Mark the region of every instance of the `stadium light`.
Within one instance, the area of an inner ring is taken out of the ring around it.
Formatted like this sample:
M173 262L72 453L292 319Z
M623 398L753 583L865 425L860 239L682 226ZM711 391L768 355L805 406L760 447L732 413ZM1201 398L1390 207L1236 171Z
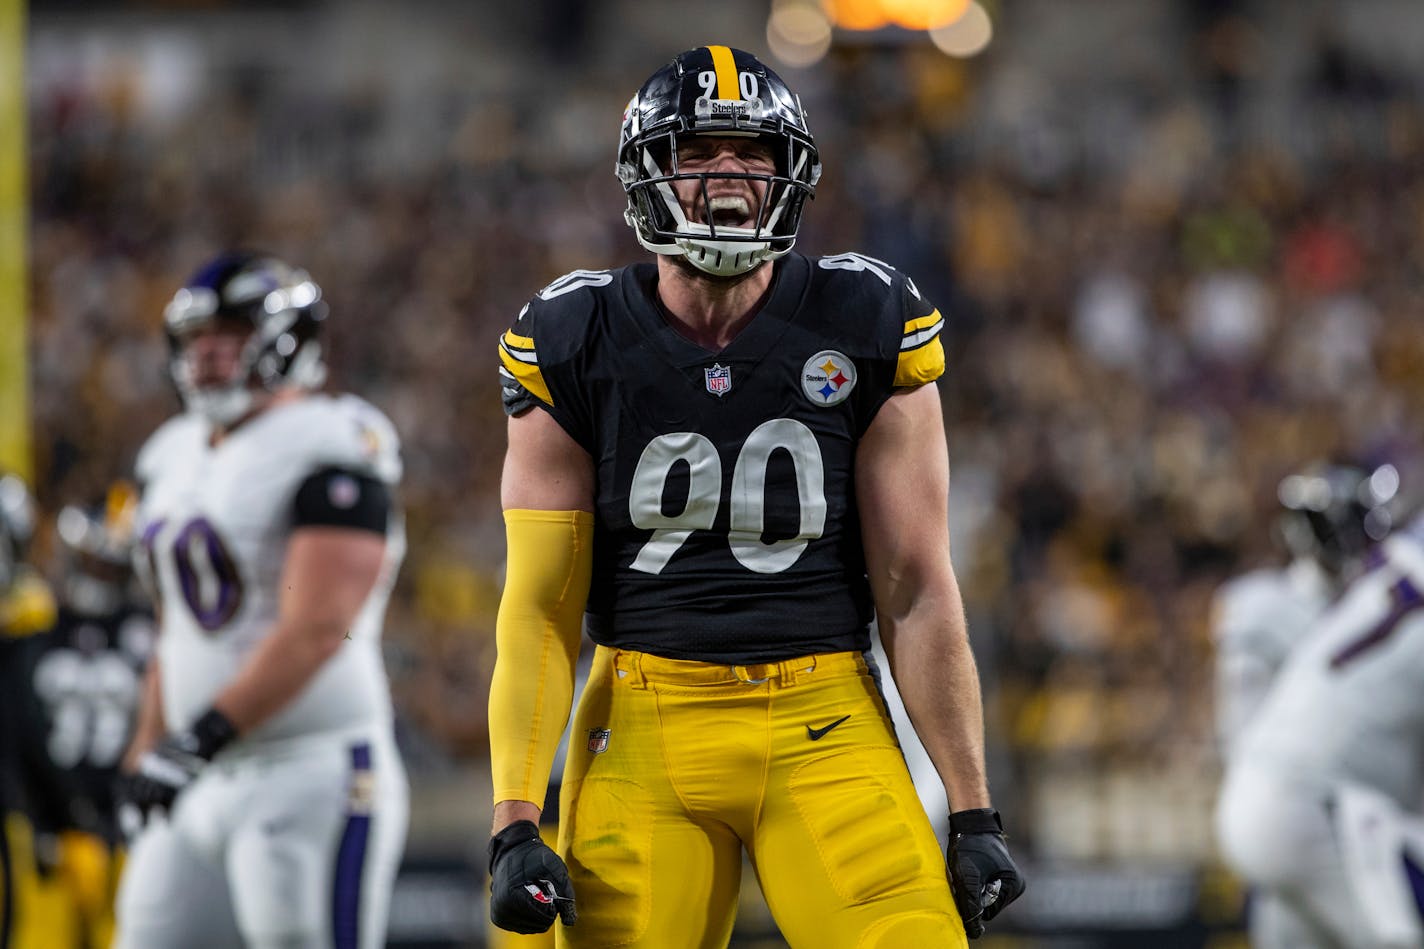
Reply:
M889 21L906 29L917 31L926 31L948 27L963 17L970 6L972 0L879 0L881 8Z
M925 31L949 26L965 14L971 4L971 0L821 0L821 5L828 19L838 28L854 31L873 31L892 25L913 31Z
M831 44L832 28L824 10L815 0L779 0L774 5L767 27L768 46L774 56L789 66L796 67L810 66L825 56Z
M930 39L938 49L950 56L958 58L970 58L981 52L989 45L993 35L992 21L983 6L976 0L972 0L959 18L947 25L929 31Z
M880 0L822 0L822 5L831 22L837 27L848 30L861 31L877 30L889 25L889 19Z

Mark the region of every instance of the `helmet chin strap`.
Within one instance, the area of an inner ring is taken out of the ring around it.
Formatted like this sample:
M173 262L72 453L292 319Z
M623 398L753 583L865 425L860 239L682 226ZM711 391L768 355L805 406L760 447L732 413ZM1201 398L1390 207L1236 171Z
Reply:
M227 427L238 421L252 409L254 401L254 391L244 384L229 384L220 387L192 388L184 393L185 406L190 410L202 416L216 426Z
M327 376L326 366L322 359L321 344L315 340L310 340L302 345L293 358L286 376L286 384L303 389L315 389L324 384Z
M725 277L736 276L750 272L763 262L781 257L790 250L773 250L767 242L746 243L742 242L702 240L693 238L679 239L677 244L686 260L698 269L714 276Z

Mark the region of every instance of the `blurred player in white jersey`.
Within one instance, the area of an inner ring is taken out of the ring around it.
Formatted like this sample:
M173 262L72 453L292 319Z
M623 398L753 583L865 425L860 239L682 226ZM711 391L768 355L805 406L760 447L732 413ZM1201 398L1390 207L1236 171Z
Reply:
M1388 466L1354 478L1355 514L1375 510L1375 517L1336 521L1360 533L1353 572L1342 596L1303 632L1260 705L1233 743L1217 816L1218 840L1228 864L1255 888L1261 902L1252 924L1252 940L1257 949L1365 949L1424 946L1418 898L1424 895L1424 833L1417 816L1424 798L1424 612L1424 521L1367 548L1368 534L1388 531L1388 504L1398 486L1398 475ZM1319 483L1302 485L1324 511L1327 493Z
M392 711L380 649L382 618L405 543L394 494L402 470L396 434L383 414L359 398L316 393L325 376L318 331L327 309L306 273L269 256L220 256L196 274L165 309L172 373L187 410L152 435L136 463L142 492L138 528L158 598L160 633L136 737L126 757L121 793L148 817L126 868L118 905L120 949L374 947L383 945L389 895L404 842L408 813L408 789L392 736Z
M1277 491L1281 509L1277 524L1280 539L1293 558L1286 566L1257 568L1224 583L1217 593L1213 605L1212 633L1216 652L1216 717L1221 748L1228 756L1291 652L1300 644L1304 633L1357 571L1366 549L1389 533L1389 508L1399 484L1393 468L1383 467L1377 476L1354 466L1317 464L1284 478Z

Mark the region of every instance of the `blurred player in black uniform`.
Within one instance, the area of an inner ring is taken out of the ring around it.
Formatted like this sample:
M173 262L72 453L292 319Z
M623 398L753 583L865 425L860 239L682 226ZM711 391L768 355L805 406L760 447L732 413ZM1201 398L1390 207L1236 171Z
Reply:
M55 606L48 585L24 560L35 528L35 509L27 487L15 474L0 475L0 949L47 949L51 944L42 909L44 886L38 872L44 854L35 851L30 825L22 813L28 790L26 779L30 774L26 721L28 689L27 659L36 636L51 628L55 620Z
M851 253L813 259L791 253L802 209L821 173L799 98L753 55L720 45L687 50L645 82L624 113L616 170L629 200L625 217L657 263L567 274L538 293L500 342L509 443L502 489L509 548L490 707L495 813L491 851L491 918L501 928L534 933L560 919L559 946L701 947L727 944L735 913L744 849L787 941L820 949L962 945L1023 890L985 784L981 698L947 540L948 449L935 381L944 370L940 315L909 279L881 261ZM948 868L906 768L868 656L870 622L877 620L899 691L952 802ZM547 776L569 710L583 613L597 652L575 719L562 787L557 855L537 835Z
M154 622L133 570L135 492L122 482L111 489L105 503L94 510L70 505L60 512L56 525L63 557L59 615L52 629L25 642L17 670L25 683L21 730L25 811L33 830L36 856L46 888L42 905L53 946L92 949L109 945L112 935L119 832L113 790L118 766L133 730L144 670L154 637Z
M14 719L17 795L31 832L35 880L26 905L26 928L43 933L43 945L74 949L108 946L112 935L112 911L119 834L112 791L118 762L131 734L144 667L153 637L152 619L134 578L132 558L133 489L117 484L103 505L93 511L70 505L61 511L56 526L63 557L59 612L49 628L15 643L7 669L7 690Z

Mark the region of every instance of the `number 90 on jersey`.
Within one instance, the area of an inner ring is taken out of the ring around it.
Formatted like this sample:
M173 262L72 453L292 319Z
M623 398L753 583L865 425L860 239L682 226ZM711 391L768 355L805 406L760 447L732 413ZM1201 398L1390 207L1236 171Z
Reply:
M779 417L763 423L750 434L738 452L730 488L728 544L735 559L752 572L770 574L787 570L798 560L811 540L823 536L827 514L823 457L812 431L799 421ZM639 529L654 531L630 566L636 571L658 575L695 530L712 530L722 503L722 464L715 445L705 436L688 431L657 436L645 447L639 459L629 492L629 512L632 523ZM800 517L798 534L768 543L762 540L766 522L765 497L769 460L776 450L786 451L794 463ZM690 473L688 496L682 511L670 516L664 513L662 499L669 476L677 463L687 463Z

